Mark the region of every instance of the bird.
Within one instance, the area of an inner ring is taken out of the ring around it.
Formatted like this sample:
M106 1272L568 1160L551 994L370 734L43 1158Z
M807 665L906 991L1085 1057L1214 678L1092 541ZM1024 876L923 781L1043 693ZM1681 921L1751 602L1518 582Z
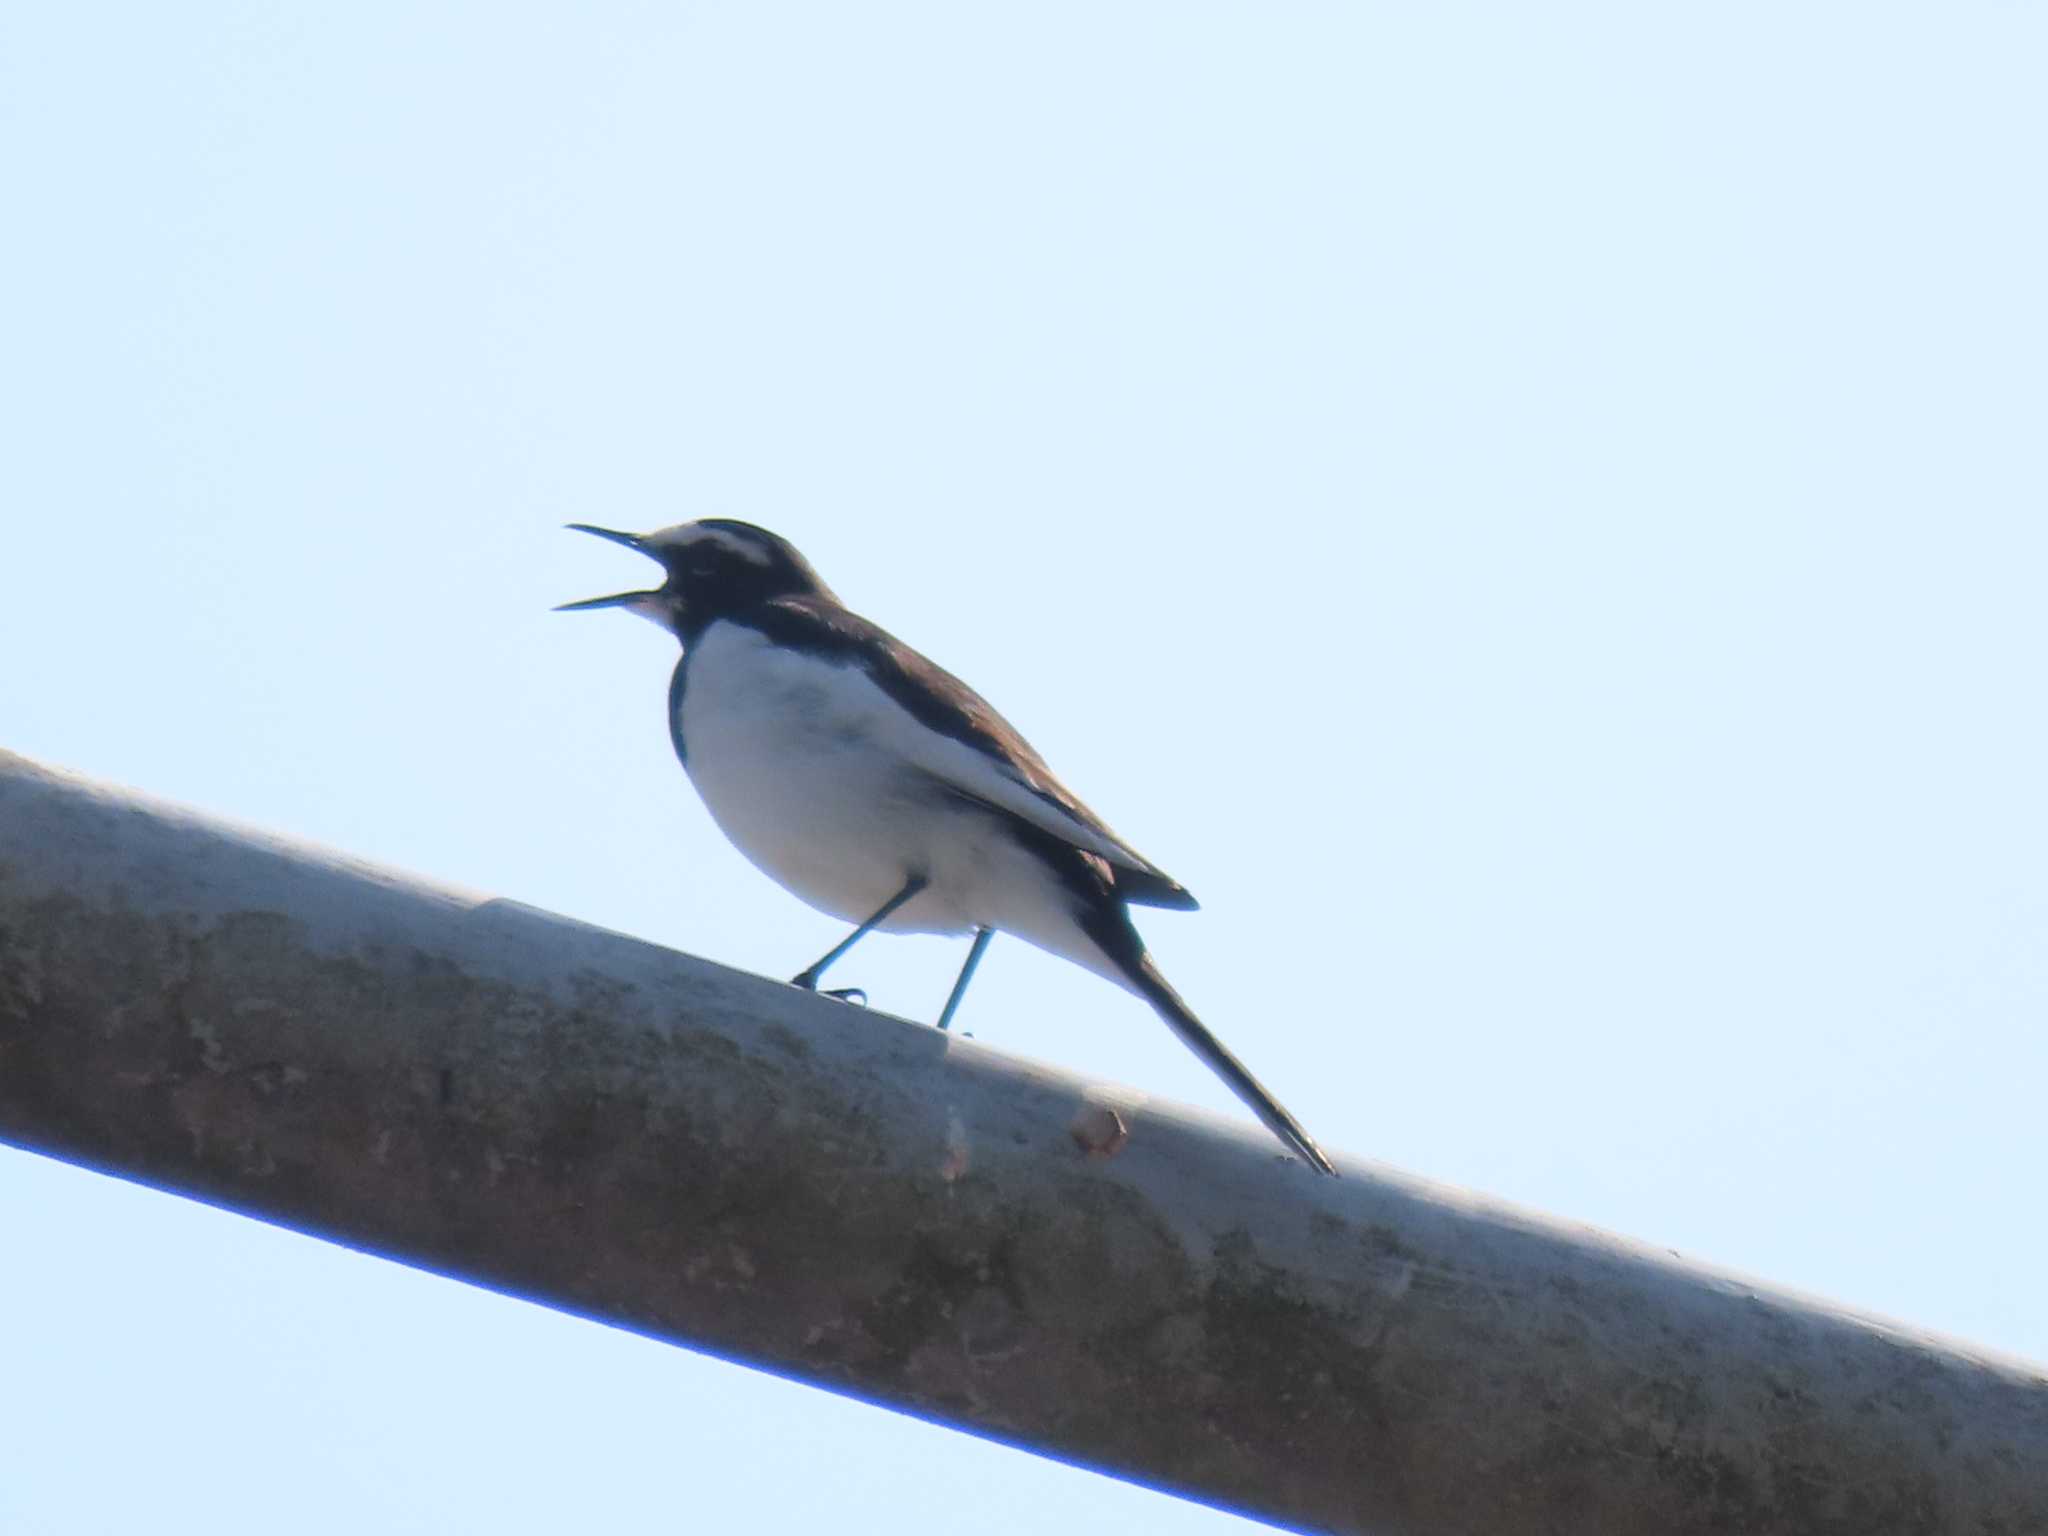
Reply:
M1116 834L1063 784L1019 732L973 689L841 602L791 543L766 529L733 518L701 518L641 535L577 522L568 528L622 545L660 563L661 586L560 604L558 611L623 609L667 629L683 646L668 689L668 723L675 753L719 829L750 862L808 905L855 926L842 941L791 980L814 991L827 968L873 931L973 935L968 954L936 1023L948 1029L994 932L1005 932L1094 972L1142 998L1290 1150L1323 1175L1336 1170L1315 1140L1190 1009L1160 971L1130 918L1130 906L1195 910L1195 897Z

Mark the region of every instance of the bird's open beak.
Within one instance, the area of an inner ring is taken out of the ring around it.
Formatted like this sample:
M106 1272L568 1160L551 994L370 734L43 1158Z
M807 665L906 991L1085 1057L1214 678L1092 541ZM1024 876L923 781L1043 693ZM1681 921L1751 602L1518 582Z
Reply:
M655 599L661 595L658 591L632 591L570 602L554 606L554 611L580 611L610 607L631 606Z
M661 596L660 590L624 592L556 605L555 611L577 611L613 607L625 607L641 610ZM567 528L588 533L648 554L644 539L640 535L584 524L568 524Z
M640 535L579 523L564 525L570 530L588 533L645 552L645 541Z

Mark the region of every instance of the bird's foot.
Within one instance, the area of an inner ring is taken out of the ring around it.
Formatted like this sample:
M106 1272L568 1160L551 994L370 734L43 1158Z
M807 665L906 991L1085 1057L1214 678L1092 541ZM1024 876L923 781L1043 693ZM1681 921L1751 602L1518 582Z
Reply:
M857 987L830 989L819 991L820 968L812 967L792 978L791 985L807 990L818 991L819 995L850 1003L857 1001L862 1007L868 1003L868 997L864 989Z

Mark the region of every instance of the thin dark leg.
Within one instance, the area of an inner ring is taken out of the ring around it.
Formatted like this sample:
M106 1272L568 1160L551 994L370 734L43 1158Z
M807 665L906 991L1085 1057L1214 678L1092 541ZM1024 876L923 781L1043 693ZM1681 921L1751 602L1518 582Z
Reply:
M819 979L828 967L853 947L855 943L923 890L928 884L927 878L920 874L912 874L903 887L872 915L864 921L843 941L791 980L793 985L815 990Z
M947 1030L968 985L994 933L994 929L983 927L977 930L965 963L945 1004L936 1026L940 1030Z

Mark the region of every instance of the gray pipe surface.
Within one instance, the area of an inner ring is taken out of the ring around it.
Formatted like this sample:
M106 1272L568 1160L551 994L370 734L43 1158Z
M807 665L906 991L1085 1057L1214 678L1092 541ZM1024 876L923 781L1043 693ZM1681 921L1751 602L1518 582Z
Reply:
M460 893L217 823L0 753L0 1139L1291 1526L1392 1536L2017 1533L2048 1530L2048 1378L2037 1368L1684 1263L1623 1240L1356 1162L1326 1180L1280 1154L1262 1133L1100 1088L968 1042L515 904Z

